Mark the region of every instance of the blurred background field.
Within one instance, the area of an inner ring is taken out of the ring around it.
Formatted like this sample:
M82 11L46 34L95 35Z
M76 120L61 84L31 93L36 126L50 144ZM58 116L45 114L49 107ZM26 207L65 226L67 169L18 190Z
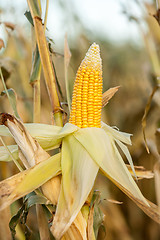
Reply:
M100 45L103 68L104 91L111 87L120 86L120 89L109 103L103 110L103 120L112 126L117 126L120 130L133 134L132 140L134 144L129 148L135 165L143 166L148 170L154 171L156 164L159 160L159 156L157 150L155 135L156 130L160 125L160 94L158 90L153 98L147 120L146 134L148 145L150 149L150 154L147 153L144 143L142 131L142 120L148 99L154 88L159 82L158 78L160 75L160 26L153 16L156 12L156 1L129 1L121 0L107 1L103 0L95 1L91 1L56 0L50 2L49 8L47 29L46 33L49 40L52 51L52 56L58 81L62 90L61 101L65 104L66 98L64 79L64 36L67 31L68 42L72 56L69 70L70 92L72 88L77 69L87 50L94 41ZM0 49L0 64L5 80L7 88L12 88L16 92L18 112L24 122L33 122L33 90L29 82L32 66L32 56L33 46L31 26L24 14L27 9L27 3L25 0L21 1L8 1L0 1L0 37L3 41L5 46ZM136 205L108 180L102 176L98 176L95 188L101 191L101 207L105 215L104 224L106 231L106 236L101 228L98 239L119 240L160 240L160 230L159 225L145 215ZM46 123L51 123L51 108L42 73L41 78L41 122ZM138 181L138 184L145 197L157 204L155 185L155 179L146 179ZM3 179L11 175L17 171L12 163L0 163L0 177ZM35 210L33 208L29 214L27 223L31 231L35 232L31 239L39 239L37 231ZM4 95L0 97L0 112L7 112L12 113L7 97ZM113 199L123 203L119 205L108 200ZM0 93L5 89L0 81ZM13 212L17 212L18 204L13 207ZM42 1L44 9L45 9L45 1ZM66 113L68 108L64 105ZM19 235L16 239L21 239Z

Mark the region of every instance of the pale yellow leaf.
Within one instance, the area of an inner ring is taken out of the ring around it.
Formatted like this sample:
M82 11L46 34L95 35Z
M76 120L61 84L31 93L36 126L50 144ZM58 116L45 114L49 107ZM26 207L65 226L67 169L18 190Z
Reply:
M99 168L82 145L75 139L73 135L70 135L63 140L62 147L62 158L61 162L62 172L62 182L60 195L56 212L51 230L54 236L58 239L62 237L62 236L69 227L76 217L92 189L94 182L98 172ZM85 232L84 230L84 239L86 239Z
M148 203L142 194L139 189L128 170L113 140L113 137L109 134L108 136L106 133L103 129L93 128L94 129L88 128L84 129L81 129L73 134L76 138L83 146L88 152L92 158L100 167L102 171L106 176L114 182L118 182L125 189L132 194L135 198L140 200L145 205L149 207Z
M16 200L35 190L37 188L42 185L46 182L53 177L58 175L61 171L60 162L60 154L57 154L53 156L44 161L43 161L31 168L25 171L19 173L7 179L0 182L0 209L2 209L7 206L9 205Z
M128 145L129 145L133 144L131 143L131 139L130 139L132 135L132 134L127 133L119 131L117 128L111 127L103 122L101 122L102 128L107 134L111 134L111 135L113 138L118 140Z

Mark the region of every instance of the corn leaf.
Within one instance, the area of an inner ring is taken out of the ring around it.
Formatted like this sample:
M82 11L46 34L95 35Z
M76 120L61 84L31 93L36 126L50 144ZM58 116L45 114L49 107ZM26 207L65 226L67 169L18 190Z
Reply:
M16 227L18 223L21 223L22 225L26 223L27 216L28 214L28 209L27 211L25 201L22 206L18 211L11 219L9 223L9 227L12 235L12 239L15 240L16 240ZM27 233L28 236L29 237L31 233L27 231L27 229L24 230L26 230L25 234L25 237Z
M137 180L137 178L133 163L131 156L128 149L126 145L125 145L120 141L116 139L115 140L115 141L118 145L122 151L125 155L129 163L134 174L135 179Z
M91 205L92 207L94 204L94 210L93 221L93 225L95 237L95 239L97 239L98 233L100 227L103 226L104 216L104 215L99 206L100 204L100 192L98 191L94 191L92 198Z
M19 173L7 179L0 182L0 210L4 208L9 205L16 200L35 190L37 188L42 185L46 182L53 177L58 175L61 171L60 162L60 154L57 154L53 156L44 161L43 161L31 168L25 171Z
M39 5L37 0L28 0L28 4L31 11L32 18L33 17L41 17L41 12L39 8Z
M154 177L154 173L152 171L148 170L147 170L142 166L134 166L135 171L136 173L136 177L137 175L138 180L141 179L150 179ZM127 167L129 171L133 177L135 176L132 170L131 166L126 164Z
M22 206L21 207L18 211L11 219L9 223L10 230L12 235L12 239L17 239L15 238L16 232L16 226L20 223L23 228L24 230L25 228L25 239L30 239L31 231L30 233L29 229L27 225L26 226L27 218L29 211L30 207L31 207L36 204L40 203L42 204L47 203L45 198L39 195L34 195L36 194L32 192L25 197L24 197ZM49 238L45 238L48 239L50 239ZM47 237L47 233L46 236ZM43 219L42 220L43 222Z
M12 161L12 159L5 147L1 146L0 149L0 161ZM10 145L8 146L7 146L13 157L17 160L18 158L18 146L16 145Z
M10 103L14 113L16 117L20 118L17 110L17 96L15 91L13 90L15 89L10 88L12 89L7 89L8 94L10 99ZM2 91L1 93L1 97L2 96L7 94L6 91Z
M35 195L35 194L31 196L30 196L27 201L27 207L29 208L37 204L48 204L48 199L43 196L39 195Z
M146 200L148 204L149 205L147 205L139 199L137 199L134 195L121 185L117 182L115 181L114 183L130 198L135 202L138 207L142 209L147 215L155 221L160 224L160 210L158 206L146 199Z
M132 134L127 134L129 133L122 132L112 127L111 127L103 122L101 122L102 128L103 129L104 129L107 134L111 134L113 137L114 138L126 144L130 145L132 144L131 141L130 136L131 138Z
M63 128L56 126L44 124L36 123L26 123L28 124L24 124L24 125L33 138L35 138L41 146L43 149L47 150L47 151L55 148L59 146L61 142L63 137L67 136L67 135L72 133L78 129L79 128L71 124L65 124L67 125ZM3 136L11 136L11 134L6 126L2 125L0 125L0 135ZM8 158L6 157L5 157L6 159ZM1 147L0 149L1 151Z
M45 239L49 240L51 239L50 236L49 228L47 219L42 205L38 204L36 206L37 218L39 231L40 237L41 240L47 240Z
M113 138L109 135L105 134L105 132L101 129L94 128L94 129L87 128L85 129L81 129L73 134L76 138L84 147L88 152L92 158L100 167L102 172L113 182L127 195L149 216L154 220L160 224L160 212L157 206L145 199L138 187L131 176L119 153L117 148L114 143Z
M81 129L75 133L73 134L76 138L84 147L88 152L94 161L99 165L102 170L111 180L115 180L118 182L125 188L129 191L131 191L133 195L140 200L148 205L147 202L141 193L139 189L130 174L116 146L115 145L113 138L111 135L107 135L103 129L92 128L88 128L84 129Z
M25 16L28 20L32 26L34 26L33 21L33 19L31 15L30 11L26 11L24 14Z
M58 202L57 210L55 216L51 230L54 236L59 239L67 230L76 217L92 189L96 176L98 172L99 168L96 163L92 160L90 156L79 142L75 139L73 135L70 135L63 140L62 147L62 158L61 162L62 172L62 182L60 196ZM85 230L83 234L84 239L86 239Z
M39 78L41 67L40 57L37 45L36 46L33 57L32 70L30 78L30 83L32 84Z
M159 89L160 85L157 85L153 90L150 96L146 105L144 114L142 120L142 126L144 141L146 148L147 152L150 153L147 143L146 137L145 130L147 124L146 122L148 113L149 113L150 108L152 100L153 97L157 90Z
M105 92L103 93L102 98L102 105L103 107L107 105L109 101L114 95L118 90L120 86L116 86L118 87L114 87L109 89Z

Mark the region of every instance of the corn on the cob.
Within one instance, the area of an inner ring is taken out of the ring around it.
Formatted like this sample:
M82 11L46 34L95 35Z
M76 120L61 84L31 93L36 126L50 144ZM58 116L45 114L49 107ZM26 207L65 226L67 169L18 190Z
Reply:
M81 128L94 127L100 128L101 126L101 120L102 98L102 65L100 55L100 50L98 45L94 43L93 43L89 49L77 72L73 93L72 100L72 105L70 117L69 122Z

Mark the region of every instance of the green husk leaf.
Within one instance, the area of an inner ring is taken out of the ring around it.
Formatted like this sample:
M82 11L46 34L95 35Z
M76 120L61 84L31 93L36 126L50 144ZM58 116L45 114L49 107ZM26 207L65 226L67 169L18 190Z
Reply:
M109 178L113 181L114 179L118 182L125 188L129 191L137 198L148 205L147 201L145 199L141 193L135 182L129 172L114 142L113 136L110 134L107 135L105 131L102 129L95 128L91 129L92 128L88 128L84 129L81 129L77 132L73 134L76 138L84 147L88 152L92 158L100 167L107 176Z
M17 225L21 220L21 217L26 207L25 203L24 202L22 206L18 211L11 219L9 224L10 232L11 230L12 239L15 240L16 238L15 239L16 231L15 229Z
M35 195L36 194L32 192L25 197L24 197L22 206L21 207L18 211L11 219L9 225L11 231L12 237L12 239L17 239L15 238L16 232L16 230L15 229L18 223L19 224L20 222L21 227L23 227L25 234L25 239L30 239L31 232L26 224L27 218L29 211L30 207L31 207L35 204L39 203L43 203L45 198L44 199L42 198L44 197Z
M94 204L94 209L93 222L93 226L95 237L95 239L97 239L98 233L100 227L103 226L104 216L104 215L99 206L100 202L100 192L98 191L94 191L92 198L91 205L92 207Z
M62 237L62 236L67 230L76 217L92 189L96 176L98 172L99 168L96 163L92 160L90 156L83 146L75 139L73 135L70 135L63 140L62 145L62 158L61 162L62 172L62 181L61 190L59 198L56 212L51 230L54 236L58 239ZM86 238L85 234L85 230L83 236L85 240Z
M101 122L102 128L107 134L111 134L116 141L116 139L126 144L131 145L132 145L130 137L133 135L128 133L122 132L120 131L112 127L111 127L103 122Z
M31 12L30 11L26 11L24 14L25 16L32 26L34 26L33 19L31 15Z
M36 44L36 46L33 58L32 69L30 79L30 83L33 84L39 77L40 72L41 68L41 64L39 50L38 52L38 47Z
M62 99L64 98L62 90L59 82L58 79L56 72L56 69L53 61L52 60L52 65L54 70L55 78L58 90Z
M74 135L78 141L82 144L89 153L93 159L110 177L115 178L122 183L125 187L129 189L131 188L133 190L137 197L144 198L140 192L137 186L132 178L121 157L115 145L114 140L111 134L109 133L108 132L108 136L103 129L93 128L94 129L88 128L84 129L80 129L78 132L74 133Z
M74 125L67 123L63 128L61 127L45 124L35 123L26 123L28 124L24 124L24 125L31 135L32 137L36 139L41 146L41 147L47 151L55 148L59 146L63 138L68 135L73 133L73 132L77 131L78 127ZM3 136L11 136L11 134L6 126L2 125L0 125L0 135Z
M122 151L125 155L129 163L134 174L135 179L137 180L137 178L133 163L131 156L127 147L127 146L124 145L121 141L117 140L115 140L118 145Z
M17 113L16 100L16 94L14 90L13 89L9 89L9 91L6 86L5 80L4 80L1 68L0 66L0 75L4 89L5 90L2 94L2 96L4 92L7 96L10 104L13 110L14 114L17 118L20 118L18 112Z
M27 203L27 207L29 208L35 205L36 204L48 204L49 202L47 201L49 200L44 197L39 195L34 195L30 197L29 196Z
M160 223L160 212L157 206L145 199L138 187L131 176L116 146L115 145L113 137L109 134L106 134L103 129L92 128L88 128L82 129L73 134L76 138L84 147L89 153L92 158L100 167L102 172L114 183L127 195L150 217L156 222Z

